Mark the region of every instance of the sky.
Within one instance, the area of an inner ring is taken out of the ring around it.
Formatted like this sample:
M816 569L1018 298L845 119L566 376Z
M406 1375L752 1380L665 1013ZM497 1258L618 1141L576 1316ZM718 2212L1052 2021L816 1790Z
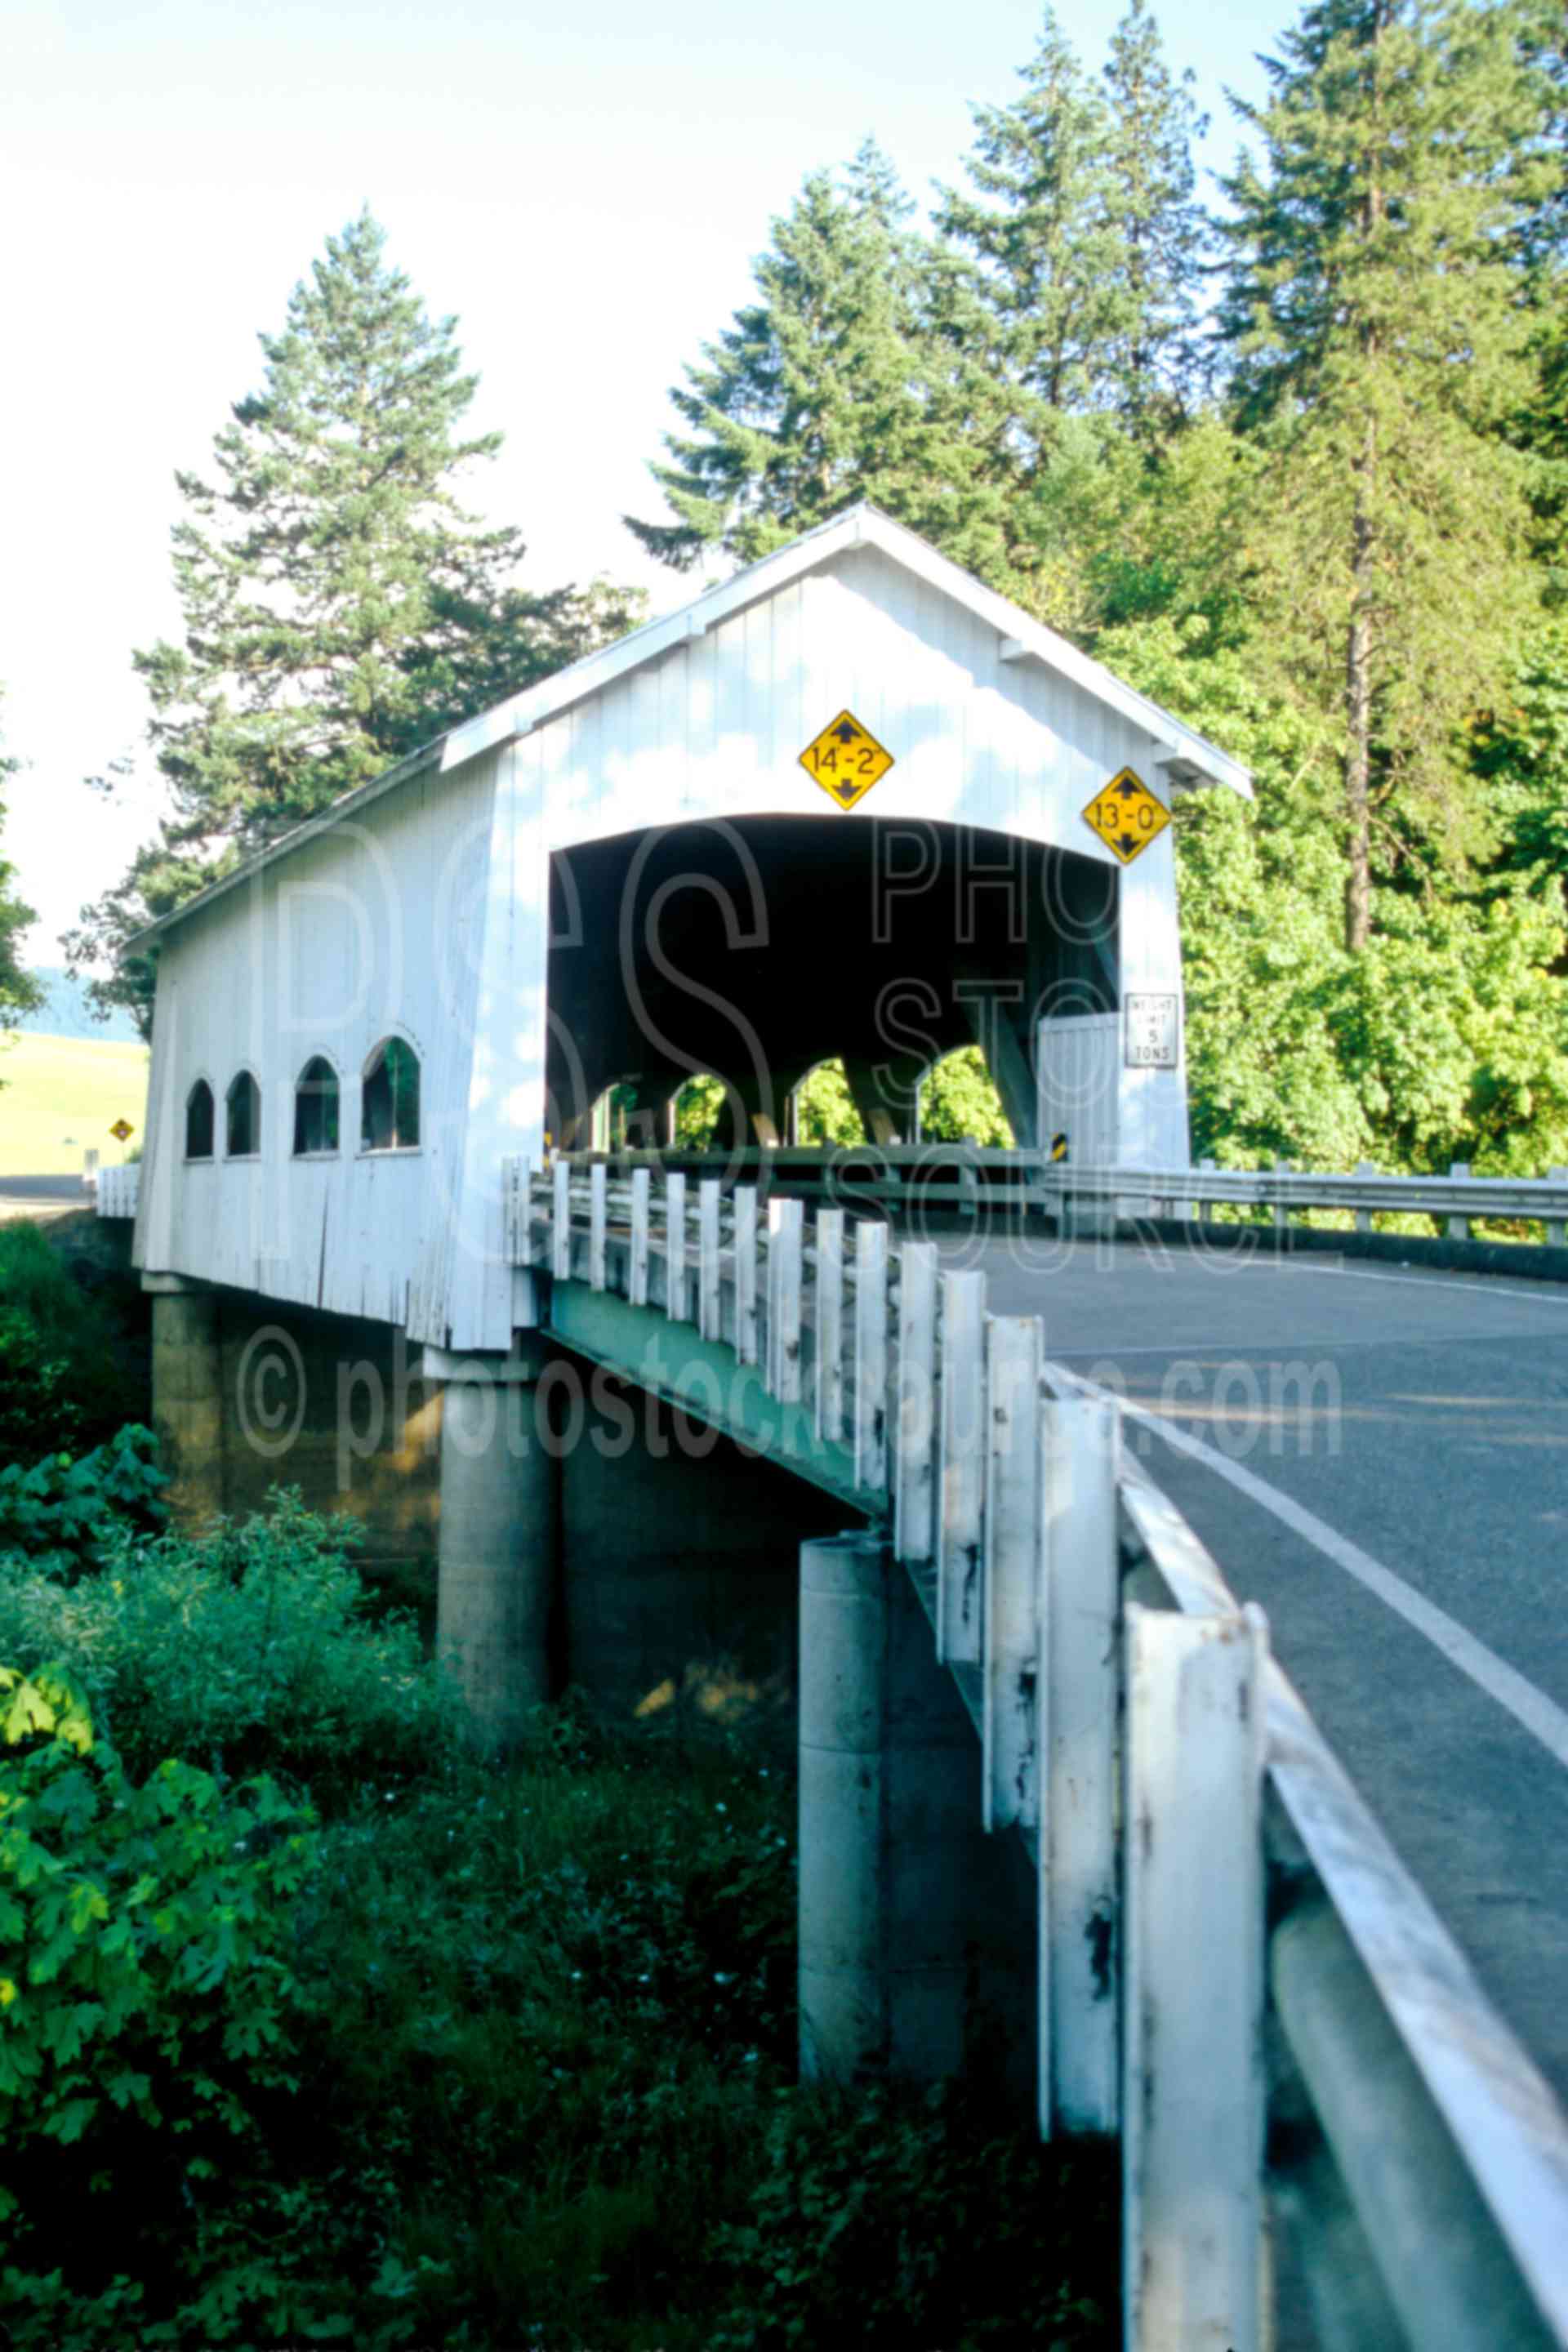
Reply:
M647 586L656 613L684 602L691 584L645 560L620 517L661 511L647 470L672 421L668 389L752 294L752 265L808 170L841 163L872 132L923 205L936 182L961 181L973 102L1007 103L1042 23L1037 0L994 0L968 10L896 0L793 0L789 10L737 0L689 0L674 14L623 0L439 6L348 0L237 7L227 0L3 1L0 213L7 229L0 431L7 468L0 513L0 735L26 769L10 782L1 847L40 919L26 942L31 962L58 962L58 935L153 832L160 802L149 758L106 800L85 782L141 747L148 708L131 652L179 631L167 537L181 510L174 469L202 472L231 404L261 383L258 333L282 328L289 295L324 245L365 203L388 232L387 253L437 316L456 315L465 363L481 378L470 424L506 434L501 458L468 478L465 502L489 520L521 525L529 547L523 583L539 590L601 574ZM1155 5L1173 65L1192 68L1213 124L1199 158L1209 172L1229 167L1240 135L1223 93L1261 94L1258 62L1293 10L1237 0ZM1058 20L1096 68L1121 1L1059 0Z

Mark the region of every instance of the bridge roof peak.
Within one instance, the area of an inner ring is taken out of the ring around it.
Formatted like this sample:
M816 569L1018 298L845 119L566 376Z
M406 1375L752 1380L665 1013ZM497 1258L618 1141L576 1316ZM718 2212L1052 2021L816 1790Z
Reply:
M1248 769L1056 633L943 555L931 542L864 499L664 614L451 730L285 835L135 937L129 946L137 950L315 837L358 815L368 804L423 772L450 771L532 733L534 730L806 577L868 550L995 632L997 659L1003 666L1037 664L1141 731L1171 788L1218 783L1251 798Z

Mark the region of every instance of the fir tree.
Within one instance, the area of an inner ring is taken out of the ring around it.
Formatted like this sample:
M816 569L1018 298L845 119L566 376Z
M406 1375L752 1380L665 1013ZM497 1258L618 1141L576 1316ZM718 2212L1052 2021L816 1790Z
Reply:
M936 219L941 232L973 257L981 272L1003 362L1013 380L1056 413L1107 404L1112 352L1125 321L1121 242L1113 219L1108 165L1110 124L1107 108L1047 8L1036 55L1020 72L1026 92L1012 106L974 108L975 138L966 170L978 195L945 189Z
M1106 205L1120 250L1121 315L1113 351L1116 407L1141 437L1156 440L1188 414L1203 386L1197 332L1207 228L1196 197L1192 143L1207 127L1192 97L1194 73L1173 76L1164 59L1159 29L1144 0L1134 0L1112 37L1104 75L1109 95Z
M1238 417L1270 447L1269 489L1248 551L1269 625L1257 634L1321 709L1338 706L1347 946L1363 950L1371 936L1374 866L1397 859L1447 790L1455 731L1504 676L1511 630L1535 593L1525 562L1524 466L1500 432L1531 383L1516 233L1537 193L1541 115L1506 15L1460 0L1318 0L1268 66L1273 89L1265 108L1242 110L1262 140L1262 169L1244 162L1229 184L1233 263L1222 323L1236 350Z
M641 544L660 560L685 570L710 552L750 563L863 498L872 500L979 570L997 562L1002 542L1001 500L964 438L963 392L951 389L946 357L933 369L921 336L921 243L905 226L909 206L886 160L868 143L840 184L830 173L810 174L788 214L773 223L773 244L754 266L758 299L740 311L670 396L688 430L665 436L670 462L650 468L677 520L667 523L626 518Z
M34 919L33 909L22 902L14 890L14 868L0 856L0 1033L14 1017L37 1010L44 993L20 961L20 938ZM0 782L18 771L20 762L0 751ZM5 809L0 803L0 832L4 827Z
M84 914L67 947L74 963L107 961L141 923L176 906L228 865L479 709L552 671L626 625L626 605L604 589L530 596L513 583L522 543L514 529L480 530L458 502L453 482L464 468L495 455L501 436L462 435L478 379L463 373L452 320L432 321L405 277L386 264L382 229L363 212L327 248L292 296L283 333L262 336L263 389L239 402L214 442L214 477L176 476L186 513L173 530L174 575L184 621L182 643L162 641L132 656L153 702L149 739L174 811L121 884ZM149 973L129 968L94 984L100 1002L145 1003Z

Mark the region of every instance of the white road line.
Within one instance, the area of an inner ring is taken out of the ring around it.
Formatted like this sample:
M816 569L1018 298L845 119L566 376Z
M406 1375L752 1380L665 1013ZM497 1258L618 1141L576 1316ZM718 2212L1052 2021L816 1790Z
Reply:
M1378 1273L1354 1266L1343 1265L1320 1269L1331 1277L1392 1283L1441 1292L1456 1290L1474 1291L1494 1298L1500 1297L1559 1308L1568 1306L1568 1285L1542 1285L1540 1290L1503 1289L1492 1281L1445 1276L1440 1272L1431 1275Z
M1144 1423L1176 1451L1209 1469L1306 1540L1428 1639L1436 1648L1542 1744L1559 1763L1568 1767L1568 1713L1414 1587L1276 1488L1158 1414L1121 1398L1122 1414ZM1052 1367L1079 1390L1108 1400L1112 1393L1063 1366Z

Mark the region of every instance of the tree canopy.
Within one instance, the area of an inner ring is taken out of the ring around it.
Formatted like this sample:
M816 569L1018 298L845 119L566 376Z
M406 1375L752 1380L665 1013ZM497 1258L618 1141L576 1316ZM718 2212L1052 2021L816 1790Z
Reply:
M1263 103L1240 110L1252 142L1211 218L1197 203L1190 81L1169 68L1149 0L1131 0L1093 74L1049 13L1011 102L977 106L964 185L944 188L922 229L884 158L812 178L757 266L757 299L690 371L658 481L677 520L637 526L644 545L677 564L716 554L744 562L859 497L871 498L1254 766L1254 809L1200 797L1176 812L1195 1144L1217 1156L1542 1166L1568 1156L1568 91L1560 8L1550 0L1310 0L1277 45Z

